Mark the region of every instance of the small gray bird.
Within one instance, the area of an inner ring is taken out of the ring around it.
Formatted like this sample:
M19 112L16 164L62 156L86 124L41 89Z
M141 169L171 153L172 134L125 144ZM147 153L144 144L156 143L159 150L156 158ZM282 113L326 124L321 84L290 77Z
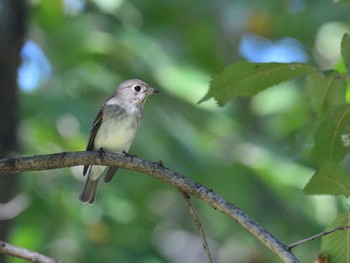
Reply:
M138 128L143 117L143 107L148 95L160 92L151 87L146 83L137 79L132 79L123 82L119 85L113 95L107 99L101 109L98 113L93 123L90 133L86 151L101 150L108 152L125 153L128 151L136 135ZM111 180L118 168L96 165L90 166L85 164L83 172L87 177L79 198L82 203L88 203L93 204L95 201L99 183L103 174L105 174L104 181L108 182Z

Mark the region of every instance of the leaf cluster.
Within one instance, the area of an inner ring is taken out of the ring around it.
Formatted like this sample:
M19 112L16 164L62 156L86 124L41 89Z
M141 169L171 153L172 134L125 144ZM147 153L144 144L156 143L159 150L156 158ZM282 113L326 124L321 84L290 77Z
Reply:
M230 65L220 73L213 76L209 91L199 102L214 98L220 106L240 97L251 97L273 86L298 78L303 78L304 92L308 98L310 106L315 116L314 135L314 143L311 150L310 158L316 166L315 173L304 188L305 193L315 195L342 195L346 197L350 197L349 155L350 149L350 105L347 101L348 88L350 84L350 34L346 33L342 38L341 47L342 60L336 69L322 71L309 64L295 63L256 63L241 61ZM347 239L348 233L340 233L335 236L326 238L323 243L323 251L327 251L340 261L336 260L333 262L345 262L339 252L341 247ZM349 255L350 251L348 246L340 253ZM348 224L348 215L341 215L338 219L345 218ZM335 226L334 222L330 227Z

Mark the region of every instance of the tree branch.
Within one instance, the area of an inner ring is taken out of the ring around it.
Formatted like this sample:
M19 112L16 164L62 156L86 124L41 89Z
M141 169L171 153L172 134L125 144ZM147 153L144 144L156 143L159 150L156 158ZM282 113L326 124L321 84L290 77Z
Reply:
M334 232L342 230L350 230L350 226L339 226L333 229L328 231L324 231L320 233L305 239L301 240L298 241L291 244L286 247L286 249L291 250L295 247L304 243L315 240L317 238L328 235Z
M212 257L210 251L208 243L206 239L205 234L203 230L202 225L194 208L190 199L190 197L187 193L183 192L180 193L183 195L185 202L189 209L189 211L192 217L193 218L202 243L205 254L206 254L207 260L208 263L213 263Z
M0 253L8 255L27 260L28 261L38 263L61 263L61 261L45 256L33 251L19 247L10 244L2 241L0 241Z
M225 214L231 218L259 240L279 257L283 262L294 263L300 262L291 251L271 234L237 207L217 194L212 190L188 178L183 175L163 166L163 162L149 162L136 157L126 156L122 154L110 153L106 153L102 159L99 158L99 151L94 152L66 152L54 154L16 158L0 159L0 173L11 173L40 170L44 170L91 164L96 165L116 166L141 172L150 175L167 183L182 192L185 192L204 201L215 209Z

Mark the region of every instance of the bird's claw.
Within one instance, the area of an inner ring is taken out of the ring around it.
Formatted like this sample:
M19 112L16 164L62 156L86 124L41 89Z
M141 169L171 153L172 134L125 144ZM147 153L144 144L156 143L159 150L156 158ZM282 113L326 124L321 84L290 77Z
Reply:
M131 161L134 160L132 159L137 157L137 155L133 155L129 154L125 151L122 152L125 156L130 157L131 157Z
M156 166L163 167L164 167L163 161L161 160L159 160L156 164L158 165Z
M103 148L101 147L100 146L99 151L98 157L103 161L104 157L106 154Z

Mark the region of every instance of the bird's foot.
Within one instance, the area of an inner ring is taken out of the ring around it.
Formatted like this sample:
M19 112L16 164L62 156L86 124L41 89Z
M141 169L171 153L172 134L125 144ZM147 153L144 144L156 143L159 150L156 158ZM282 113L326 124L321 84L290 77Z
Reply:
M99 151L98 157L103 161L104 157L106 154L103 148L101 147L100 146Z
M156 162L153 162L152 169L153 171L159 168L164 168L164 165L162 160L160 160Z
M122 152L125 156L130 157L131 157L131 161L134 160L132 159L137 157L137 155L133 155L129 154L125 151Z
M160 161L156 162L156 165L159 167L164 167L163 161L162 160L158 160Z

